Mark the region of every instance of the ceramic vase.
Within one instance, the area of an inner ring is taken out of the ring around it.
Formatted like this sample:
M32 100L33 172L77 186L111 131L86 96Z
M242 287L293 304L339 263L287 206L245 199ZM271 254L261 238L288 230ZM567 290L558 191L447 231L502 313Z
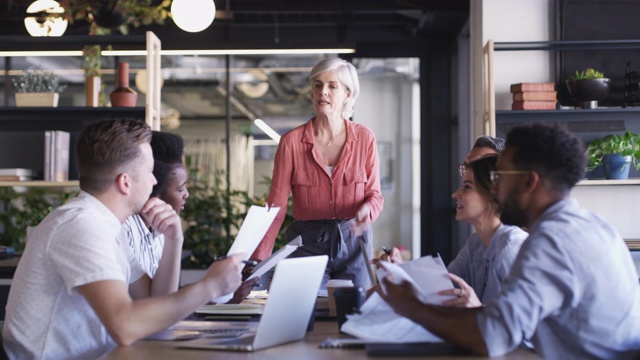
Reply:
M119 63L117 77L118 81L116 89L110 93L110 99L112 107L133 107L136 105L137 95L136 91L129 87L129 63Z

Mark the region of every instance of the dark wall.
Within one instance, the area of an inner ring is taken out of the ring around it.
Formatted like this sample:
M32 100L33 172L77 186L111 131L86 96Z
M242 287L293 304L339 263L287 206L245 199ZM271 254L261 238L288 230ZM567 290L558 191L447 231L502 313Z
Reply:
M557 0L557 11L559 30L559 40L621 40L640 39L640 1L618 0L597 1L591 0ZM583 70L589 66L604 73L611 81L610 91L607 97L599 102L599 106L623 106L624 100L625 73L628 61L633 71L640 71L640 47L639 49L617 50L608 49L604 50L566 51L559 54L560 58L560 68L558 72L558 98L561 104L567 106L571 105L576 106L580 104L570 96L564 82L578 70Z

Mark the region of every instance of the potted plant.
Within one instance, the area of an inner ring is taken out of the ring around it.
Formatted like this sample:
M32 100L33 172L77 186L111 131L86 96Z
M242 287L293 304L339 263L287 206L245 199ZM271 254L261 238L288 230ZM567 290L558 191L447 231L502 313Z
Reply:
M610 79L606 78L603 73L593 69L594 68L588 68L582 71L578 71L568 80L566 82L567 87L571 95L577 100L581 102L581 108L586 109L598 108L598 101L603 99L607 96L609 89Z
M265 206L267 194L260 197L250 196L247 191L235 190L226 191L221 182L223 173L218 173L214 180L214 184L210 184L198 170L190 167L191 158L187 157L186 162L189 169L189 198L181 215L186 225L184 229L185 235L184 249L190 252L189 256L182 261L182 269L205 269L212 263L215 256L226 254L230 248L250 207L254 205ZM282 229L287 228L294 220L292 214L292 206L289 202L288 211L283 222ZM285 245L284 231L280 231L274 246L274 251ZM271 179L264 177L263 182L270 184Z
M612 134L607 135L602 138L591 141L586 150L589 162L587 169L590 171L602 164L606 179L627 179L631 163L636 170L640 170L640 135L628 131L623 135Z
M16 106L51 106L56 107L58 103L59 95L67 86L60 83L59 76L49 71L29 69L25 71L18 77L12 79L12 83L16 91Z
M86 104L87 106L96 107L105 103L104 98L104 85L102 82L102 59L101 55L102 49L102 45L85 45L82 50L83 58L83 63L82 67L85 72L85 86Z

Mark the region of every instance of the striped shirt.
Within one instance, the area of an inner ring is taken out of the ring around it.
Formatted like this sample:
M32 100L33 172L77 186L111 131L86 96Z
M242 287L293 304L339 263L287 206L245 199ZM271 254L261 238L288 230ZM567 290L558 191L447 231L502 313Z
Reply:
M129 246L129 260L131 268L131 282L137 280L145 273L151 278L153 278L158 267L160 259L162 255L165 239L163 234L156 233L152 233L139 215L131 215L125 222L123 226L123 231L126 236Z

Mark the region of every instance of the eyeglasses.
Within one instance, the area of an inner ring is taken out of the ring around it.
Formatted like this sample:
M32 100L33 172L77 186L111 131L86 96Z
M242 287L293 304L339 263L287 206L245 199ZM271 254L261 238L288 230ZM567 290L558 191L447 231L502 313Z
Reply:
M459 165L458 166L458 171L459 175L461 178L465 176L464 175L466 171L466 164L461 164Z
M530 171L518 170L503 170L501 171L498 170L494 171L490 171L490 179L493 184L497 184L499 182L502 175L519 175L528 174L529 172Z

